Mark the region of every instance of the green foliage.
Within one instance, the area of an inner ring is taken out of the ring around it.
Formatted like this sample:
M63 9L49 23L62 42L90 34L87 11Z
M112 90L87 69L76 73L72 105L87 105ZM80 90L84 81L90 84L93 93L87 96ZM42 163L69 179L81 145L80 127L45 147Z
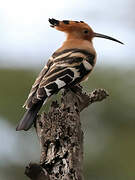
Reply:
M32 83L33 83L35 76L35 75L32 71L20 70L2 70L4 69L0 70L0 75L1 89L0 100L1 98L0 105L0 115L11 122L18 122L16 121L20 118L24 111L23 112L22 106L26 98Z

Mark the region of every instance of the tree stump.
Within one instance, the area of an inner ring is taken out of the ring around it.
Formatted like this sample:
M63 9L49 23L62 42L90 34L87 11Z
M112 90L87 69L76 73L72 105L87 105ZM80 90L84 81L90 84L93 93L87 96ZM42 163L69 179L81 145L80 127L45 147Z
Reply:
M106 98L108 94L105 90L101 89L94 90L92 93L88 94L83 92L81 86L75 86L70 89L66 89L63 93L61 99L61 106L57 102L53 102L47 115L45 112L38 116L35 124L36 132L40 142L41 153L40 160L39 164L35 164L30 163L25 169L25 173L30 179L35 180L83 180L83 133L81 128L80 113L83 109L87 107L91 104L97 101L101 101Z

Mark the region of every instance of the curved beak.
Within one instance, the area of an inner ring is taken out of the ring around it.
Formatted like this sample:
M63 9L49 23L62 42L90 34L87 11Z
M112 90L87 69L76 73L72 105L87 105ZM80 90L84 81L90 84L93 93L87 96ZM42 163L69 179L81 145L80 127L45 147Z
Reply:
M94 37L104 38L107 39L117 42L121 44L125 44L124 43L116 39L109 36L98 33L94 33Z

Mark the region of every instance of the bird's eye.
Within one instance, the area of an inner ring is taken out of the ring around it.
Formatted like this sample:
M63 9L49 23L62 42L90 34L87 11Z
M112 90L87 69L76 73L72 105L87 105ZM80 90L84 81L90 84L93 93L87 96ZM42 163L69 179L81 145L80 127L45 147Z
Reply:
M89 31L87 30L82 31L85 33L83 34L88 34Z

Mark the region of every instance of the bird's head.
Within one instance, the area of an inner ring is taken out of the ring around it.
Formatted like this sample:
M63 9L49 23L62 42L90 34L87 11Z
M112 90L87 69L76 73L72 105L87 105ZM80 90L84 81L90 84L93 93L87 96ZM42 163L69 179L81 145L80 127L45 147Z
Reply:
M51 18L53 19L49 19L50 25L52 27L60 31L62 31L66 33L67 35L67 39L80 39L87 40L91 42L94 37L98 37L107 39L123 44L122 42L109 36L104 35L99 33L95 33L89 25L82 21L73 21L65 20L61 21Z

